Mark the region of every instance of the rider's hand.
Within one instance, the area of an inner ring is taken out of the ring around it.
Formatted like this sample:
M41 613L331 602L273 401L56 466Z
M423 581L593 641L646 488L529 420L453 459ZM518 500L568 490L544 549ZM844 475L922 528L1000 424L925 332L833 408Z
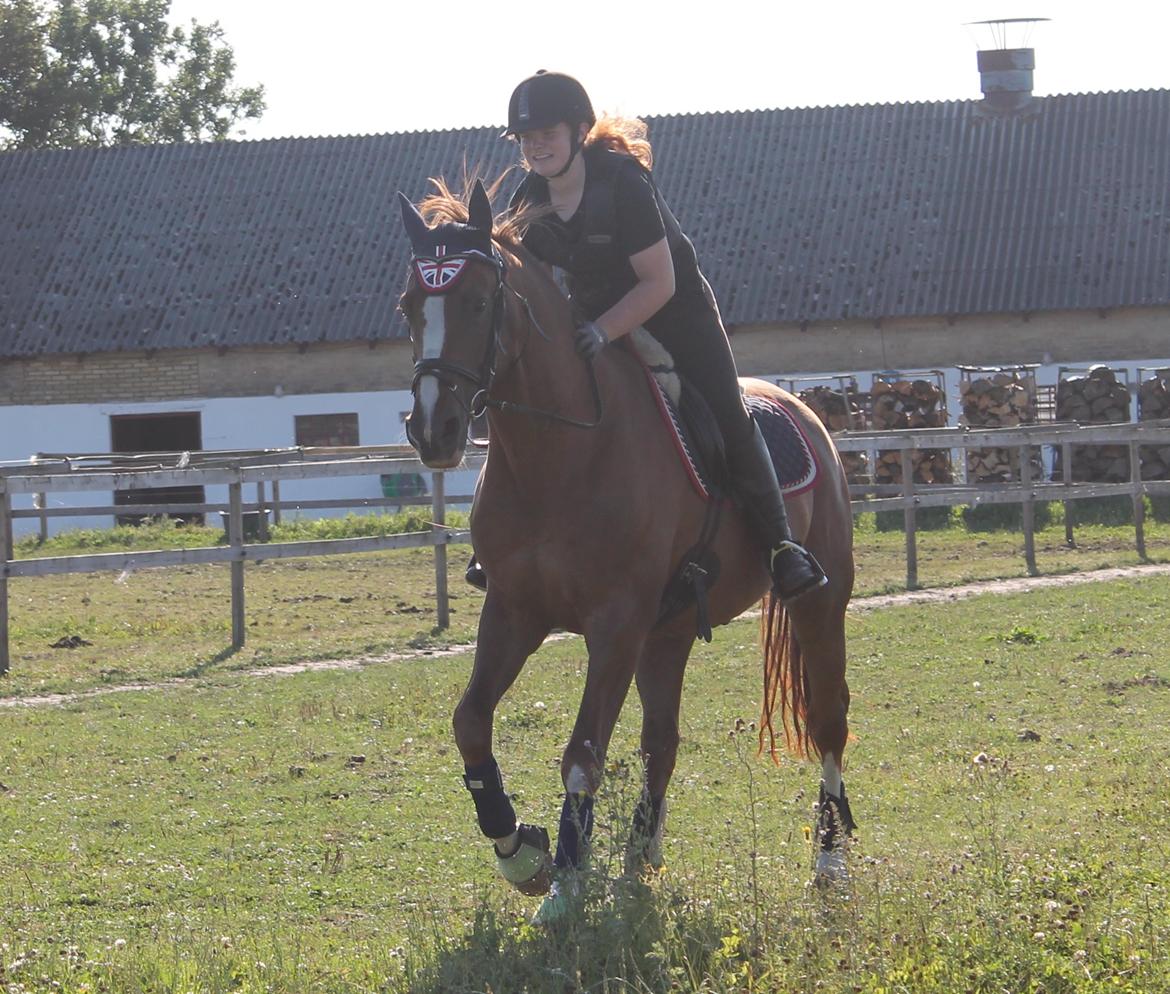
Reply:
M588 360L593 360L609 342L608 335L594 322L587 322L576 330L575 337L575 346L577 354Z

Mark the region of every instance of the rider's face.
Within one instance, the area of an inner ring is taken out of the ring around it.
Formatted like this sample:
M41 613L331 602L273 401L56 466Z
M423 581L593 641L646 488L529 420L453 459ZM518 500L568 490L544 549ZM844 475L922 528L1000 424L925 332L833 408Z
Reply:
M521 151L530 169L539 175L547 178L555 175L567 165L571 153L570 130L568 123L562 122L548 128L523 132L519 135Z

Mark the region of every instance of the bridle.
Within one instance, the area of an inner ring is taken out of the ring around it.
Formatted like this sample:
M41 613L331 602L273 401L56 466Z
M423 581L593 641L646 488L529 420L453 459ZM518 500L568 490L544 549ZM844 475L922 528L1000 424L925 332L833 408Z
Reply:
M435 376L441 386L451 391L470 418L478 418L490 409L536 417L579 428L592 429L600 424L603 414L603 406L593 362L587 363L596 415L593 421L580 420L562 414L491 397L491 389L497 378L496 358L503 348L499 345L504 321L504 293L511 293L524 307L532 328L548 342L549 337L537 320L527 299L508 283L506 262L493 244L490 255L475 249L456 253L432 256L414 255L411 261L411 270L421 291L428 296L444 296L460 282L473 261L485 262L493 267L497 279L491 302L492 314L491 323L483 357L477 369L442 357L425 357L415 361L411 388L414 395L421 377L429 375ZM456 380L468 381L475 389L470 404L464 404L456 388ZM523 348L516 356L516 363L522 358Z

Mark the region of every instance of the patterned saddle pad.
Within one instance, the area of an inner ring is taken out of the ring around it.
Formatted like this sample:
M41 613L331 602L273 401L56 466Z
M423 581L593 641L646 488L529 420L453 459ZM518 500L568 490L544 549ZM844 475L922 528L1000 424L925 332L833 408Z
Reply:
M804 492L814 486L819 472L819 464L801 428L785 408L769 399L745 395L745 403L751 415L759 426L768 446L783 494L790 496ZM683 426L678 410L657 379L647 370L652 392L681 460L696 491L705 499L711 499L711 487L700 467L703 460L696 459L691 441Z

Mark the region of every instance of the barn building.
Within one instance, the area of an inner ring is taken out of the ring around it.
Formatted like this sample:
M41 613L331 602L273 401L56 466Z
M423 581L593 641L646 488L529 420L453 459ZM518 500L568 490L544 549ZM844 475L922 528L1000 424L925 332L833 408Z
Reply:
M0 154L0 461L25 459L37 452L210 449L401 442L409 403L410 353L396 305L409 259L394 193L422 198L431 174L457 179L469 164L492 178L517 163L516 148L487 127L439 132ZM694 242L721 304L742 372L772 377L962 365L1166 364L1170 355L1170 90L1033 97L1026 85L1005 94L988 74L982 100L673 115L648 119L658 181ZM305 482L284 497L317 497L362 486L377 496L377 481Z

